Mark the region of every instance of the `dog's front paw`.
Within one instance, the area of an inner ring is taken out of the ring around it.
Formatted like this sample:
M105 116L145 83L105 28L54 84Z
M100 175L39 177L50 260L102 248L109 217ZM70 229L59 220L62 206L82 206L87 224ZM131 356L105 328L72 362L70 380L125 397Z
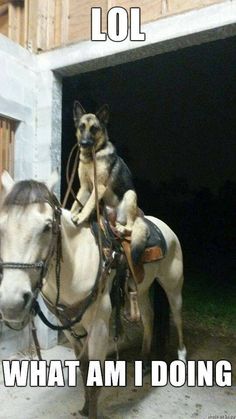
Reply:
M78 213L75 215L72 214L72 215L71 219L73 223L77 226L81 225L82 223L86 221L86 217L83 216L82 213Z
M125 235L129 235L131 233L127 230L126 226L124 226L121 224L117 222L115 228L119 234L125 236Z
M72 214L71 219L73 223L77 226L81 224L82 222L81 218L78 213L76 214Z
M71 221L76 225L77 225L78 217L79 219L78 214L72 214L71 217Z

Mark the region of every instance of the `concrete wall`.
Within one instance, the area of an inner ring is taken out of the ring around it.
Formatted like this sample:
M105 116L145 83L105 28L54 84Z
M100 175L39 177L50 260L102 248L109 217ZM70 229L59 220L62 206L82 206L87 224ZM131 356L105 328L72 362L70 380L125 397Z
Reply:
M61 102L60 97L61 91L60 82L50 70L38 72L35 57L26 50L0 34L0 114L8 118L12 118L18 122L15 138L15 152L14 175L15 180L34 178L40 180L47 180L53 168L60 167L60 110ZM23 332L13 332L1 325L0 340L0 358L8 356L18 350L21 351L28 347L31 340L28 326ZM38 322L38 331L40 343L43 348L47 348L56 344L57 340L57 334ZM46 306L43 311L47 312Z
M52 170L60 167L60 145L58 141L55 147L55 136L60 137L61 123L61 81L59 77L55 76L50 69L39 71L35 56L25 49L14 43L4 36L0 34L0 61L1 65L0 80L1 84L0 95L0 114L14 119L19 122L16 133L15 166L15 179L18 180L24 178L33 178L41 180L47 180Z
M22 48L0 35L0 61L1 65L0 80L1 84L0 95L0 114L17 120L19 123L16 133L16 147L15 178L19 180L22 176L26 177L33 177L33 169L32 162L34 155L35 119L35 109L36 99L35 95L36 85L36 75L33 69L34 59L32 55L26 50Z

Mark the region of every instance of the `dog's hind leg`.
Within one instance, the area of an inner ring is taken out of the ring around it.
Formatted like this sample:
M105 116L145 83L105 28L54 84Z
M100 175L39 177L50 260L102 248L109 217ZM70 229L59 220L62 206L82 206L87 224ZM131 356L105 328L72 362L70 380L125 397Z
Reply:
M134 190L128 190L124 195L122 200L119 205L117 209L117 220L116 227L119 232L123 234L126 233L131 233L134 222L137 216L137 196Z

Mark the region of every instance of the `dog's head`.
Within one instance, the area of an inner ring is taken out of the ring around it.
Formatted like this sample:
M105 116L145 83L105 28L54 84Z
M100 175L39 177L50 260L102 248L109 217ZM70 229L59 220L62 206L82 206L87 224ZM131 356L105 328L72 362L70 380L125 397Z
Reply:
M80 148L85 149L89 149L95 146L95 150L99 150L104 144L107 140L107 133L106 128L109 118L109 109L108 105L104 105L98 110L96 114L86 113L84 109L78 101L75 101L73 113L76 130L76 135L78 142Z

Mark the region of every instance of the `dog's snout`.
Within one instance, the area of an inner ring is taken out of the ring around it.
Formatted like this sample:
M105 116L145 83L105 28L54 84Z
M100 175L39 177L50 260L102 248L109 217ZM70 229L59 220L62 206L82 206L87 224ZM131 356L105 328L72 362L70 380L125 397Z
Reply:
M94 146L92 145L94 144L92 139L90 138L85 138L81 140L80 145L85 148L90 147Z

